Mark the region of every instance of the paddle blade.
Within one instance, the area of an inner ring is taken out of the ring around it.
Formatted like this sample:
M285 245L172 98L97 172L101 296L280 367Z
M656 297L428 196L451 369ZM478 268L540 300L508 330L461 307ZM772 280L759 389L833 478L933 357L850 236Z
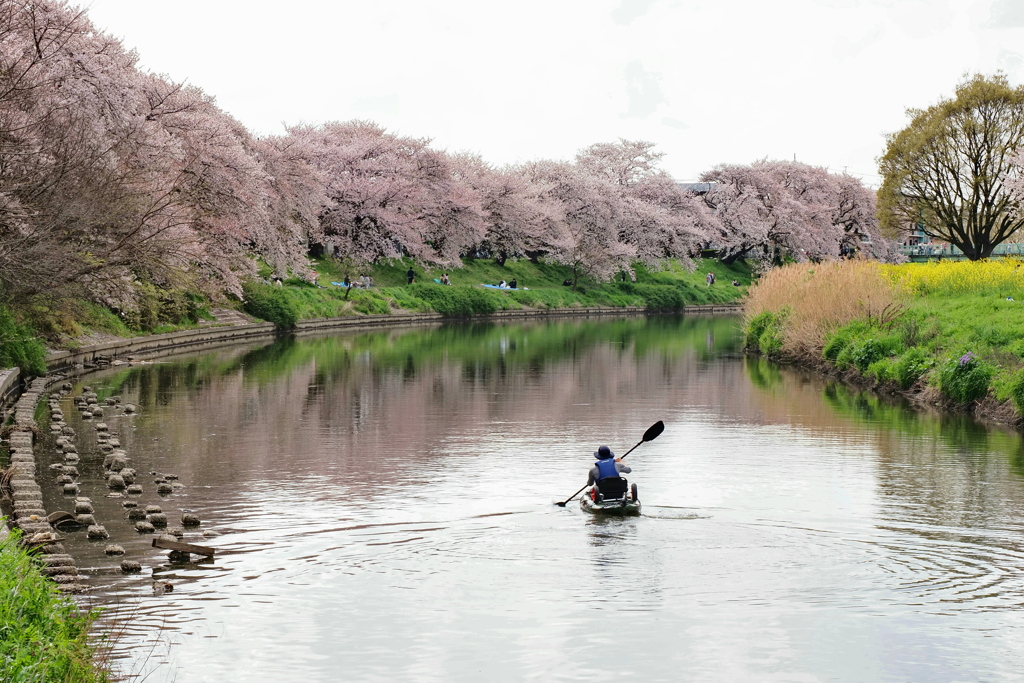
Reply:
M664 430L664 422L659 420L659 421L650 427L643 435L642 442L648 442L653 440L659 436Z

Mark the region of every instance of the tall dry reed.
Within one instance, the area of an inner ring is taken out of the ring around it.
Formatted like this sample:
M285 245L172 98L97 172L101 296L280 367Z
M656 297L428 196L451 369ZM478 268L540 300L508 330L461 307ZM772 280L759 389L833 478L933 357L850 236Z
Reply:
M828 332L856 319L881 318L892 313L897 303L897 295L891 280L886 277L877 262L859 260L848 261L793 264L770 270L750 289L744 313L747 322L760 313L787 311L783 334L783 351L788 354L819 356Z

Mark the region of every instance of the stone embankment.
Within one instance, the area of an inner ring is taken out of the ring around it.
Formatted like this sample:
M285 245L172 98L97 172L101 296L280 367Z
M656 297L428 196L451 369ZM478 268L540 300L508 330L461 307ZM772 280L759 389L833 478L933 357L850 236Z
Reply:
M222 320L230 324L210 325L195 329L128 339L122 339L49 354L46 360L51 372L80 367L88 369L116 362L120 359L134 359L178 350L251 341L272 336L279 332L271 322L247 322L240 316L231 317L226 313L218 316L218 323ZM299 334L344 329L364 329L440 323L451 319L436 313L400 313L392 314L353 316L300 320L293 333ZM472 320L486 320L495 321L534 318L578 317L600 317L644 314L648 312L644 307L592 307L561 309L520 309L501 311L485 316L472 316ZM686 314L710 314L739 313L741 306L733 304L687 306L682 312Z
M35 434L39 431L34 416L37 404L47 389L57 378L38 378L32 380L14 405L14 420L7 437L11 463L0 483L0 499L10 510L9 524L23 532L22 544L38 549L42 573L55 581L62 590L77 592L83 588L75 562L66 552L59 535L50 522L43 504L42 490L36 479ZM54 425L58 430L71 429L54 421ZM66 393L71 385L66 383L61 390Z

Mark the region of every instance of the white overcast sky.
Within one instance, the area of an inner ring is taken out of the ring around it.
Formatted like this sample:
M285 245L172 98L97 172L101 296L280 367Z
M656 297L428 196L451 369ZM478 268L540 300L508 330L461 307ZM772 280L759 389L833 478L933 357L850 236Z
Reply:
M496 165L543 158L568 159L588 144L622 138L652 140L665 155L662 166L680 180L691 179L718 163L749 163L762 158L794 159L860 175L868 184L878 185L876 158L883 152L884 135L904 127L907 107L926 107L952 92L965 73L1004 71L1015 86L1024 78L1024 0L519 0L510 3L475 0L174 0L94 0L86 6L92 22L138 51L142 68L198 85L257 135L282 133L285 125L368 118L399 134L431 138L438 149L475 152Z

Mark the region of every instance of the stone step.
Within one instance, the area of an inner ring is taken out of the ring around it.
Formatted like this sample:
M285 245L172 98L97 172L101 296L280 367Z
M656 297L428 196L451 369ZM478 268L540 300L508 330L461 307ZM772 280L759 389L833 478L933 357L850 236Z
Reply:
M213 321L200 321L200 327L239 325L249 324L256 321L250 317L233 309L223 308L217 308L210 311L215 318Z

